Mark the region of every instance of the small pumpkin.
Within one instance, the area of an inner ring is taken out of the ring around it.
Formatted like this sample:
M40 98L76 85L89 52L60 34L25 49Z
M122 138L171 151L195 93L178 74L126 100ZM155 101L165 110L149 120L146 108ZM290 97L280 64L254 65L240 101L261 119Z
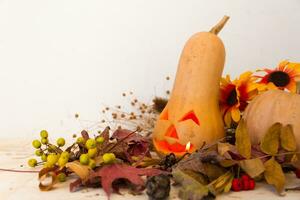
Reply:
M278 122L284 125L292 125L294 132L298 150L300 146L300 95L298 94L291 93L281 90L269 90L255 97L252 101L247 107L244 113L244 118L246 122L246 126L250 136L252 144L259 144L269 128L274 124Z
M205 143L211 143L220 138L224 137L224 128L219 106L219 85L225 61L225 51L223 43L217 34L222 28L228 19L226 15L210 32L202 32L194 34L186 43L180 58L175 81L170 97L169 101L157 120L153 134L153 139L154 145L157 151L164 154L173 153L180 155L186 152L186 145L189 144L190 146L189 150L192 151L200 147Z

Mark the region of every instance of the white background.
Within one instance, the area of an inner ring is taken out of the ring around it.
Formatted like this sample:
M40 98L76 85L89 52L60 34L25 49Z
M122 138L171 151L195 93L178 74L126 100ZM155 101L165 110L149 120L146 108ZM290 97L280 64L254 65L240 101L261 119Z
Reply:
M96 121L100 119L100 109L104 104L109 105L122 104L125 100L120 96L123 91L133 90L138 98L149 102L154 95L163 95L168 86L164 78L169 75L174 79L179 55L186 40L194 33L200 31L207 31L225 14L232 17L219 36L223 39L227 52L225 73L229 73L234 77L243 71L260 67L275 67L280 60L300 61L300 1L296 0L254 0L250 1L236 0L227 1L199 0L111 0L107 1L93 0L86 1L70 0L0 0L0 137L35 137L40 129L48 129L52 135L69 135L79 131L81 126L74 118L74 113L79 113L81 118Z

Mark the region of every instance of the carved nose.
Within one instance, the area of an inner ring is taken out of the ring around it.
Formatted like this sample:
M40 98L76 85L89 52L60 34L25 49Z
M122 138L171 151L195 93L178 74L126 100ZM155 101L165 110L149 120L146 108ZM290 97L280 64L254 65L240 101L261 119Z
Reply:
M174 125L171 125L167 130L166 134L164 134L168 137L171 137L177 139L179 139L178 136L176 129Z
M180 122L186 121L187 120L191 120L198 125L200 125L199 120L195 114L193 110L189 112L182 117L179 121ZM175 126L172 124L167 130L165 134L165 136L177 139L179 139ZM161 118L163 118L163 120L168 120L168 111L166 110L163 114Z

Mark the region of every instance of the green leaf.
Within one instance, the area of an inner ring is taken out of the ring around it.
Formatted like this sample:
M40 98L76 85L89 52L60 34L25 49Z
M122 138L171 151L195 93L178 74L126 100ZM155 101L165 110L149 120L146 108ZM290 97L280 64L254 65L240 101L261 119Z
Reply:
M238 127L237 127L235 136L236 138L236 143L237 150L241 155L247 159L249 159L251 156L251 144L250 137L248 133L246 128L246 124L244 120L242 119L239 123Z
M196 200L201 199L209 194L209 190L208 189L205 185L206 185L204 176L198 173L196 173L192 171L183 171L181 170L177 169L172 172L175 182L180 184L181 186L179 189L179 194L180 199L185 200Z
M260 158L256 158L254 159L245 160L239 161L240 168L241 167L250 177L254 178L258 176L264 172L265 170L265 168L263 163Z
M296 140L294 134L292 125L288 124L290 125L283 126L281 129L280 134L280 139L282 148L283 148L288 151L296 151L297 146L296 144Z
M224 191L225 193L229 192L232 186L232 181L234 178L234 176L232 176L229 180L227 184L226 186L225 184Z
M285 181L285 176L282 169L280 164L272 157L272 158L265 162L264 164L265 168L264 177L268 184L274 185L278 193L282 193L284 189Z
M279 142L281 129L282 125L281 123L275 123L269 128L267 132L263 138L261 142L260 147L263 152L267 154L273 155L277 154L279 146Z

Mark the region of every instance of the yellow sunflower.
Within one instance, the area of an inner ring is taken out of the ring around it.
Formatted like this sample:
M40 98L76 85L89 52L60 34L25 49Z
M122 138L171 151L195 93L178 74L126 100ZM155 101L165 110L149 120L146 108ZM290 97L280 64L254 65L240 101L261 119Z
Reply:
M266 73L265 75L261 76L256 75L258 76L255 77L260 78L259 83L260 84L259 89L261 91L272 89L279 89L283 90L286 89L293 93L297 92L296 91L296 82L300 80L300 63L292 63L287 61L283 61L274 69L273 70L269 69L258 70L258 71L262 71Z
M240 121L241 116L241 112L244 111L249 101L253 99L258 93L258 88L257 90L258 84L254 82L257 78L252 76L252 72L246 72L241 74L239 78L232 81L231 80L229 75L221 79L220 90L220 106L223 118L224 121L227 127L230 127L233 121L237 123Z

